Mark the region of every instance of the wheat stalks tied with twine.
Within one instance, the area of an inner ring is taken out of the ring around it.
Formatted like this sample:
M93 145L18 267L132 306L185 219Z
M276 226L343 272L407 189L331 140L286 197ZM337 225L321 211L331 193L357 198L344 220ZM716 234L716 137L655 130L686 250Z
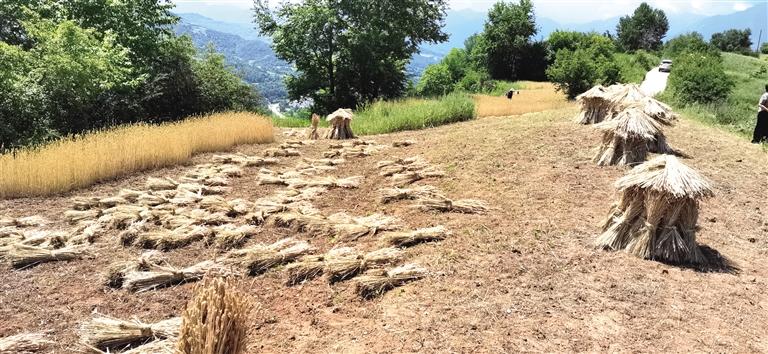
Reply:
M13 244L7 252L6 257L14 268L24 268L47 262L62 261L66 261L80 259L85 254L82 248L74 246L51 250L40 247L31 246L20 244Z
M392 232L382 233L381 238L385 244L397 247L409 247L417 244L437 241L441 241L448 237L451 233L443 226L435 226L437 227L425 228L412 231Z
M249 317L254 305L247 295L235 288L232 282L218 278L208 279L196 290L194 298L187 305L185 310L175 353L182 354L239 354L245 352Z
M215 272L225 274L229 271L220 264L212 261L204 261L185 268L177 268L169 266L151 265L148 270L144 271L136 270L128 272L124 275L123 288L133 292L144 292L153 290L163 287L176 285L188 282L200 281L206 274Z
M231 251L223 256L220 261L224 264L241 268L246 269L249 275L254 276L262 274L271 269L281 265L293 262L303 256L317 250L308 243L304 241L298 241L290 238L278 241L270 245L258 245L244 249Z
M346 280L368 270L390 264L402 259L403 255L402 251L396 248L385 248L378 250L363 254L357 254L353 252L345 255L330 256L326 257L326 265L324 272L328 277L331 282L336 282Z
M120 350L141 345L159 339L176 339L179 335L179 330L182 321L180 317L173 318L152 324L144 323L137 320L122 320L100 315L98 315L89 321L82 324L79 329L80 341L84 346L96 348L100 350Z
M368 299L379 296L385 292L409 282L421 279L427 276L428 272L425 268L414 264L408 264L386 271L379 270L370 272L358 277L355 279L356 287L356 292L362 297Z
M2 338L0 338L0 354L20 354L35 353L43 351L51 344L53 344L44 333L22 333Z

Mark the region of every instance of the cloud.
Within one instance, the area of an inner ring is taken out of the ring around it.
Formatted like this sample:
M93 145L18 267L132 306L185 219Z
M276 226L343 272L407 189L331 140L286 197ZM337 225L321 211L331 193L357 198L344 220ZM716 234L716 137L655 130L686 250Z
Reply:
M736 11L743 11L748 9L752 6L751 5L743 2L737 2L733 4L733 9Z

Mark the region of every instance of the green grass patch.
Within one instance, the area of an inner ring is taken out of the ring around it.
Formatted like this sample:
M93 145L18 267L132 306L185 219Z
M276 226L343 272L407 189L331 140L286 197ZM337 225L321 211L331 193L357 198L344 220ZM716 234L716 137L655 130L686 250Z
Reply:
M692 104L675 100L670 93L663 94L661 98L671 104L682 113L708 124L719 126L751 139L756 119L758 98L764 91L764 87L768 82L768 61L732 53L723 53L723 62L726 72L735 81L735 86L729 97L721 102L706 104Z
M494 87L488 92L482 92L485 94L492 96L499 96L504 95L512 88L519 90L524 89L524 84L519 82L515 82L499 80L493 80Z
M456 122L470 120L475 117L475 102L468 94L453 93L440 98L434 99L407 99L392 101L381 101L371 104L357 112L355 118L352 122L352 129L355 134L364 135L382 134L400 131L423 129Z

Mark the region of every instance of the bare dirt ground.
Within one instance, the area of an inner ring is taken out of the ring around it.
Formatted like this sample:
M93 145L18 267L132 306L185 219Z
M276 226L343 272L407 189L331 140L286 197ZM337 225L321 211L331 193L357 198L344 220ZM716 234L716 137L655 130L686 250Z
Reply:
M592 128L571 123L577 109L570 105L561 110L502 118L490 118L421 131L369 137L380 144L411 138L418 143L408 148L390 148L366 158L353 159L332 174L339 176L366 175L361 189L331 191L314 204L326 215L342 210L357 215L380 212L399 217L411 228L444 224L454 235L444 241L408 248L408 262L417 262L430 270L430 276L391 291L370 301L357 297L350 281L331 285L322 278L294 287L284 286L285 274L279 270L245 280L241 286L262 305L252 317L248 352L616 352L768 352L768 271L764 265L768 252L768 160L765 153L747 141L712 128L685 120L667 132L669 144L694 156L685 161L715 182L717 196L702 205L698 240L726 257L740 269L734 272L704 272L593 249L592 242L599 231L598 226L613 200L613 182L625 172L624 167L598 168L590 160L600 138ZM57 343L49 352L69 353L77 341L76 326L96 312L118 317L155 321L179 315L194 288L192 283L139 294L105 288L99 281L102 270L111 263L136 258L140 250L122 247L112 233L96 241L92 259L44 264L24 270L0 269L0 337L28 331L50 331ZM494 209L485 215L423 213L410 208L409 203L379 204L376 191L389 183L377 174L375 163L381 160L420 155L448 172L445 178L417 182L437 186L452 198L474 198L488 201ZM187 166L138 175L57 198L0 201L0 213L15 216L39 214L58 221L73 195L113 195L121 188L142 186L147 176L179 175ZM214 257L216 253L199 243L168 253L172 264L188 265ZM255 199L273 192L275 187L259 186L251 175L235 180L233 192L226 197ZM270 242L290 235L286 230L267 227L250 242ZM323 141L303 149L303 157L319 157L330 143ZM325 251L332 246L330 239L297 234ZM361 249L375 249L376 237L365 237L354 244ZM243 146L238 151L256 155L268 146ZM293 166L300 158L286 158L277 169ZM194 162L210 161L210 155L201 155Z

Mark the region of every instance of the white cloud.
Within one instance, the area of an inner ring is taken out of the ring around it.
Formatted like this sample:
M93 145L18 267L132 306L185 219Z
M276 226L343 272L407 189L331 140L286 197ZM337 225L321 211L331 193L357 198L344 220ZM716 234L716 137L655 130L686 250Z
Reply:
M736 11L743 11L748 9L752 6L751 5L743 2L737 2L733 4L733 9Z

